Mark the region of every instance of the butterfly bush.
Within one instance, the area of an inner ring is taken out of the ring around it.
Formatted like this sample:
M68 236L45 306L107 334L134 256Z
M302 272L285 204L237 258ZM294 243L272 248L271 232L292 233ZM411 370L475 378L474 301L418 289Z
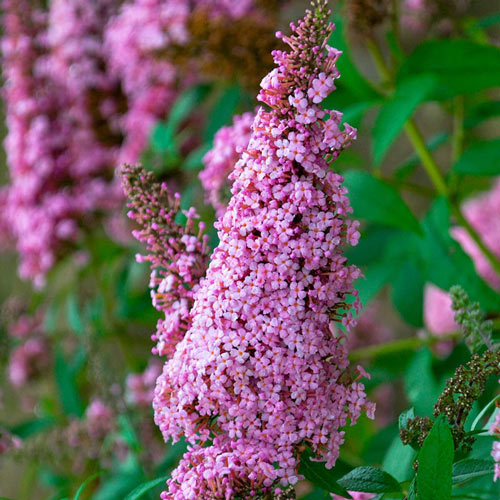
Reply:
M485 193L466 202L463 207L463 211L467 220L480 236L483 241L496 256L500 257L500 219L491 215L500 213L500 181L496 181L493 187ZM425 290L424 301L424 317L427 328L437 335L450 333L457 330L458 326L454 320L454 313L451 307L451 300L447 293L432 285L428 285ZM452 236L459 242L464 250L472 259L477 272L493 289L500 290L500 278L492 267L487 259L463 227L454 227L451 232Z
M116 156L115 146L99 139L95 117L89 108L89 97L100 76L91 74L89 60L96 56L96 71L100 72L99 58L87 45L94 43L95 26L79 29L81 20L75 2L55 2L53 16L25 1L4 0L2 4L4 12L4 36L2 42L4 76L6 80L4 91L8 132L5 144L11 180L3 195L7 199L2 217L14 239L21 257L20 275L42 286L45 275L65 248L74 245L82 225L86 225L98 214L118 205L121 199L118 185L112 181L113 168ZM77 78L70 77L76 60L81 58L86 70L89 69L88 80L81 81L79 88L72 88ZM68 54L68 49L59 47L58 42L66 46L67 39L61 33L73 37L72 45L80 47L81 52ZM86 16L90 4L98 11L99 2L84 3ZM65 17L62 13L65 8L75 14Z
M229 28L234 20L245 20L249 16L253 17L260 12L253 0L236 1L220 0L134 0L124 4L119 15L111 20L107 29L105 44L110 55L110 64L123 85L123 89L128 101L128 110L121 120L126 139L120 155L120 163L134 163L146 145L153 126L157 121L165 116L182 89L203 80L203 76L196 62L208 53L208 59L213 60L216 55L210 53L210 45L205 38L211 33L201 33L200 53L186 47L199 35L191 32L190 25L197 14L201 12L208 14L204 24L213 19L220 20L219 39L225 39L223 28ZM222 51L231 52L237 44L236 53L244 49L240 40ZM188 67L185 71L181 71L182 66ZM177 51L183 61L178 60ZM250 51L255 51L256 43Z
M153 174L139 167L127 166L122 169L123 188L130 201L127 205L129 209L128 216L140 226L133 233L134 237L146 245L147 255L137 255L138 262L149 262L152 270L150 281L151 293L154 307L165 316L159 320L153 339L157 343L152 352L159 355L172 354L176 345L184 336L190 325L190 312L201 277L205 274L208 263L208 235L203 235L204 223L200 221L195 231L195 221L199 218L193 207L187 211L180 211L180 194L172 194L165 183L156 183ZM178 217L183 215L188 219L184 226L177 222Z
M349 266L342 254L344 246L358 243L358 223L345 218L351 211L342 177L330 170L330 164L356 135L351 126L340 129L341 113L322 110L320 104L334 88L334 79L339 76L335 64L340 52L325 44L332 30L326 3L320 0L292 30L290 37L279 34L290 50L273 52L276 68L263 79L258 99L267 107L258 109L252 128L252 138L232 172L232 198L224 215L216 223L220 241L211 258L208 271L195 293L190 326L158 380L154 399L155 419L165 439L185 437L192 446L168 482L168 490L161 495L163 499L228 498L250 498L296 482L300 451L307 445L328 468L334 466L348 421L353 425L364 409L373 417L373 404L367 401L360 379L364 371L358 367L359 377L350 370L344 333L332 324L341 324L348 330L356 323L347 303L352 295L355 309L360 308L353 282L361 274L355 266Z
M228 176L233 170L241 154L247 147L251 137L254 114L249 111L240 116L235 116L232 126L223 127L215 134L213 148L205 154L203 161L205 168L201 171L199 176L206 194L206 200L215 208L217 217L220 217L226 209L230 192L230 187Z
M500 475L500 440L498 440L500 437L500 413L497 408L495 416L489 430L489 433L497 438L493 443L492 448L491 456L495 462L494 471L494 481L496 482Z

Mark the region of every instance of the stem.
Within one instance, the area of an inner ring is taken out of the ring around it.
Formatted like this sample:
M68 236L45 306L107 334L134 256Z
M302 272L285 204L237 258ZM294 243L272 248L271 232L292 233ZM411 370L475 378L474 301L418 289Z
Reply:
M395 340L390 342L363 347L351 350L349 354L350 360L354 362L402 352L407 351L412 351L420 347L427 345L432 345L443 341L457 339L461 336L460 332L454 332L454 333L446 336L423 338L413 337Z
M372 345L351 350L349 354L350 361L359 361L377 357L382 355L387 355L414 350L423 346L431 346L437 343L449 340L459 340L462 336L461 330L446 335L438 336L432 336L424 338L413 337L395 340L389 342ZM500 329L500 318L493 319L493 330Z
M38 463L35 461L31 461L25 470L23 478L20 487L19 496L18 494L19 500L30 500L33 498L33 494L37 486L37 482L39 469Z
M452 148L452 164L455 164L458 159L462 154L464 137L464 100L463 96L457 96L454 101L453 125Z
M409 119L405 125L405 130L427 173L439 194L448 198L448 189L443 175L428 148L424 140L413 119Z
M436 162L429 150L414 120L411 118L405 123L405 130L409 139L416 151L428 175L439 194L446 198L459 224L464 227L470 236L478 246L496 273L500 276L500 259L487 247L473 227L467 221L461 211L459 204L451 198L445 179ZM391 71L387 66L380 50L373 40L368 40L367 46L374 60L374 62L381 76L392 86L393 82Z

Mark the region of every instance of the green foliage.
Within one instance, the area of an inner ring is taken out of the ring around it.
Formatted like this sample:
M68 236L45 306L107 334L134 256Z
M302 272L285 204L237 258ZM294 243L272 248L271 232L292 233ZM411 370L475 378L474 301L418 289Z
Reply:
M421 233L421 228L419 222L394 188L388 184L370 175L369 173L358 170L350 170L344 174L345 181L344 184L348 188L355 217L372 222L399 228L418 233Z
M87 485L100 476L100 475L104 472L100 471L98 472L93 474L86 479L79 488L76 493L73 500L79 500L83 492L87 486Z
M338 460L336 466L332 469L326 469L324 463L320 462L314 461L314 454L311 449L306 448L301 456L300 462L299 473L305 476L313 485L317 486L327 492L331 492L347 498L351 498L346 489L339 484L338 481L341 477L347 473L350 468L345 464Z
M493 87L497 87L500 80L500 49L492 45L483 44L463 39L454 40L434 40L426 42L420 45L406 58L398 72L398 82L410 77L416 77L420 75L430 75L436 79L436 85L430 97L433 99L444 100L458 95L476 92Z
M56 349L54 370L56 382L58 388L59 398L65 414L69 416L74 416L81 417L83 414L83 405L79 393L78 386L76 380L76 375L67 362L61 350L62 349Z
M493 176L500 175L500 140L492 140L473 143L469 148L464 151L453 168L456 173L476 176Z
M390 146L420 103L424 101L432 90L435 84L435 78L431 75L423 74L400 81L393 95L383 103L374 125L372 134L373 142L374 165L379 165Z
M500 296L495 292L478 276L471 258L465 252L456 240L450 236L450 208L444 198L437 198L426 215L422 223L426 235L421 242L421 254L425 263L426 279L442 289L447 290L452 286L458 284L462 286L473 300L477 300L487 309L500 310Z
M376 468L367 466L362 466L353 470L338 480L339 484L349 490L354 491L374 493L391 493L401 491L401 488L397 480L388 473Z
M494 466L494 461L491 459L480 459L468 458L459 461L453 464L452 473L452 481L454 485L458 485L482 477L486 475L490 476L493 474Z
M149 492L154 488L165 483L168 477L161 477L144 483L136 488L130 493L126 496L124 500L137 500L144 497L145 493Z
M429 434L425 440L418 456L418 470L416 478L417 494L417 500L450 500L452 488L452 468L454 451L452 434L444 416L440 416L435 422Z

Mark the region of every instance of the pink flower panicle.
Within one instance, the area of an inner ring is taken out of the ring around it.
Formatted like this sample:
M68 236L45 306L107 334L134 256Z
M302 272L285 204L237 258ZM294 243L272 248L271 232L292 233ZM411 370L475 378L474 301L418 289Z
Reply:
M345 218L351 211L342 178L329 169L329 164L355 136L355 130L347 125L340 131L341 113L321 110L320 103L334 88L334 79L339 76L335 65L339 52L325 45L333 27L326 1L319 0L297 25L292 24L292 35L282 37L291 50L272 53L277 67L263 79L259 99L272 109L257 111L250 143L235 166L231 200L225 213L216 224L220 242L213 254L207 273L194 296L190 327L158 379L154 397L155 420L165 439L179 439L182 434L193 447L174 473L162 498L172 500L250 498L248 490L283 488L298 481L299 456L305 444L311 447L317 458L329 468L335 464L347 422L354 424L364 409L371 417L375 406L367 400L360 378L366 373L359 367L359 376L350 370L344 333L331 323L341 323L348 331L355 323L347 298L354 296L354 309L361 307L352 283L361 273L342 256L344 246L358 243L358 223ZM209 439L213 444L207 448L199 448Z
M230 196L230 181L229 177L236 163L239 159L241 154L247 147L251 137L254 114L249 111L240 116L236 116L231 126L222 127L215 135L213 148L205 154L203 161L205 168L201 171L199 176L206 194L206 200L213 206L216 211L217 217L221 216L225 210Z
M208 262L208 236L203 235L204 223L199 221L195 232L195 220L199 217L193 208L182 212L188 219L184 226L175 221L181 212L179 195L170 193L165 183L156 183L153 174L137 166L127 166L122 169L124 191L129 199L127 215L141 227L133 232L134 237L147 246L147 256L137 255L138 261L149 261L152 271L150 284L153 303L156 309L166 316L158 322L157 331L152 338L157 343L152 352L161 355L172 354L176 345L184 336L190 325L190 311L193 304L193 298L198 286L200 278L205 274Z
M6 82L3 94L5 98L8 132L5 144L11 180L7 192L2 225L7 225L14 239L21 257L20 270L21 277L33 279L37 286L43 285L45 275L62 253L73 246L82 226L87 226L102 212L119 205L120 193L112 179L116 147L101 141L96 128L95 117L87 98L94 89L76 90L71 87L70 71L63 72L57 56L59 49L49 35L53 27L49 13L34 8L31 1L3 0L4 20L4 33L2 48ZM50 6L58 10L62 6L71 10L73 2L55 2ZM83 46L93 38L89 32L89 37L78 38L77 43ZM82 19L73 18L69 30Z
M491 455L495 462L494 473L494 481L496 482L500 475L500 440L493 441L493 443ZM498 439L500 439L500 411L498 409L498 403L496 412L495 417L490 427L489 432L490 434L495 436Z

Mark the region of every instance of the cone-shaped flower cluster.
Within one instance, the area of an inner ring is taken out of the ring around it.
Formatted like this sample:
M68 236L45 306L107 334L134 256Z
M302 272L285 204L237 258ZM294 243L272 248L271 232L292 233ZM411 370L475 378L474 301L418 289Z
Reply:
M222 216L227 206L230 194L230 187L228 176L232 172L244 149L246 149L251 138L252 126L254 119L254 113L248 112L240 116L236 116L231 126L222 127L215 135L213 148L207 152L203 159L205 167L199 176L206 193L207 201L212 204L218 217Z
M341 177L330 170L329 164L356 134L349 125L340 131L341 113L321 110L320 103L334 88L334 79L339 76L335 66L339 52L325 45L333 27L325 1L319 0L283 41L290 46L289 52L275 51L273 56L277 67L262 81L259 98L271 111L260 108L254 121L252 139L234 171L233 196L223 217L216 224L221 242L214 252L207 273L195 295L191 326L158 380L153 403L156 421L165 438L179 439L182 434L193 446L168 482L169 490L161 495L165 499L248 499L271 493L278 484L286 486L297 481L299 456L305 444L311 447L318 459L334 466L344 434L341 427L355 422L365 408L371 416L374 407L366 398L363 386L349 368L344 333L331 325L337 321L349 329L354 322L348 303L353 295L355 309L359 306L352 282L361 274L356 267L348 265L342 254L344 246L358 242L358 223L345 219L351 211Z
M164 355L173 353L176 345L184 336L190 325L190 310L193 305L193 296L198 287L201 277L205 274L208 262L208 247L207 236L203 235L204 223L200 222L195 233L195 221L198 217L194 209L184 212L188 222L183 226L176 221L180 213L180 196L171 194L165 183L156 183L153 174L139 167L126 166L122 171L124 191L129 199L129 217L139 224L140 228L133 233L136 238L146 245L148 253L144 256L138 255L137 260L150 262L152 272L150 282L153 304L157 310L165 314L165 317L159 320L156 332L152 339L156 341L156 347L152 349L155 354Z

